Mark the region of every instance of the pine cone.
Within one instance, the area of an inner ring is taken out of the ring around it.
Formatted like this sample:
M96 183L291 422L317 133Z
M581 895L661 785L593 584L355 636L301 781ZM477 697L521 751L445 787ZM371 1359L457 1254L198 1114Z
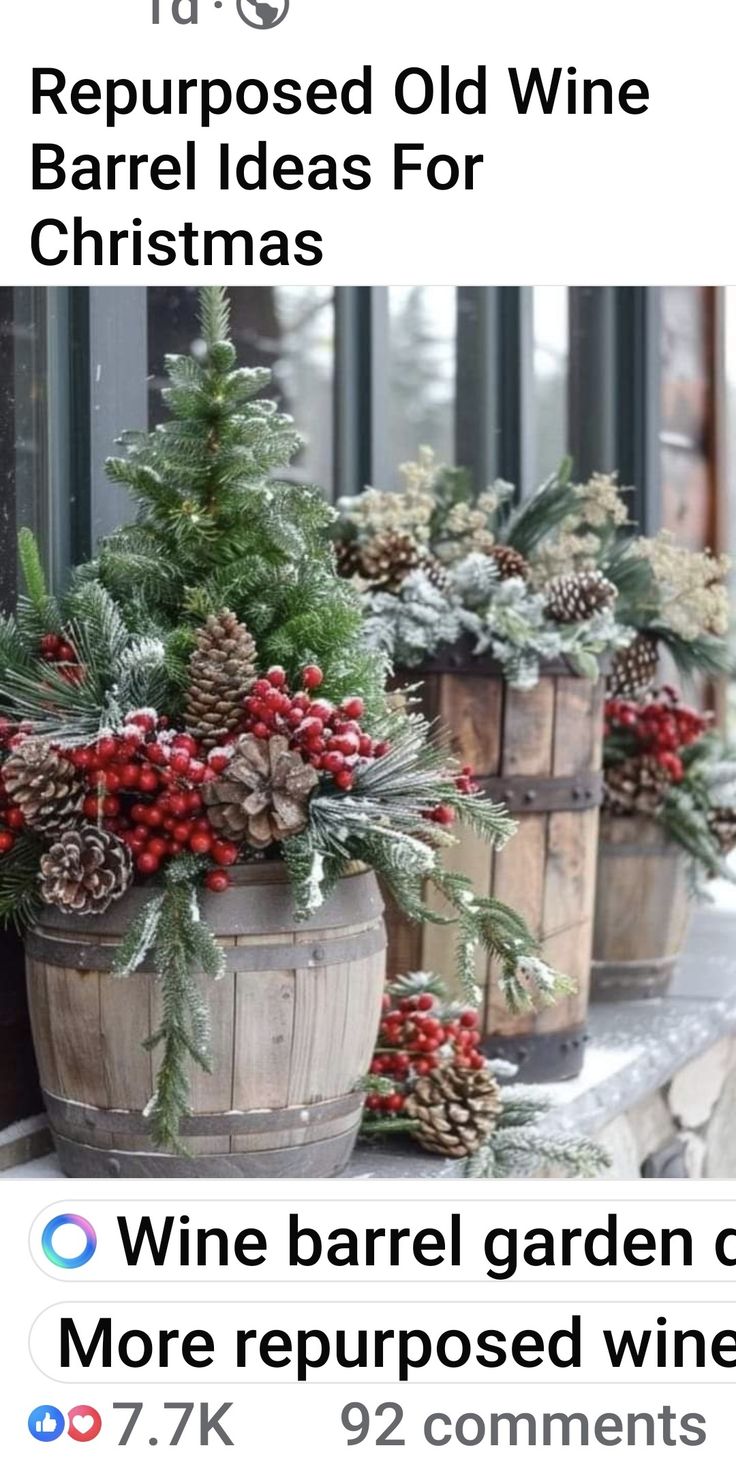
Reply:
M202 786L202 794L207 806L209 819L214 828L236 842L243 841L260 850L301 833L307 825L309 797L318 781L317 770L304 762L298 752L289 750L288 739L274 735L268 740L260 740L248 733L238 739L225 776Z
M211 615L197 633L197 647L190 657L190 681L187 694L185 715L187 730L203 742L205 748L212 748L236 728L243 715L243 700L256 676L256 647L252 636L231 611L223 610L215 615Z
M433 555L428 555L420 560L419 566L430 582L440 593L445 594L449 592L451 584L450 576L442 563Z
M362 554L361 547L357 539L336 540L334 546L337 575L342 578L351 579L361 574L362 562Z
M122 897L131 883L133 876L132 856L128 846L116 836L92 824L83 824L79 828L65 831L41 858L41 893L43 900L65 912L94 915L103 913L112 902Z
M421 549L411 535L391 529L375 535L361 546L359 574L371 581L375 588L390 591L397 591L410 572L419 566L421 559Z
M7 793L23 812L28 827L42 833L53 834L69 826L81 809L84 796L84 777L66 755L38 738L29 738L10 754L2 769L2 777Z
M530 566L522 554L511 546L499 544L492 547L488 553L488 557L494 560L498 568L499 577L502 581L514 578L528 579L530 572Z
M422 1147L429 1152L452 1157L468 1156L479 1150L495 1129L503 1106L500 1087L488 1069L458 1069L448 1063L418 1080L404 1106L407 1116L420 1122L415 1136Z
M636 697L646 692L655 680L659 665L659 655L656 639L646 634L639 634L629 646L618 651L613 659L607 685L609 695L626 698Z
M548 587L545 612L548 619L563 624L572 624L590 619L595 614L611 607L617 598L617 588L599 571L586 571L557 577Z
M607 768L605 774L604 808L613 815L629 815L640 814L652 817L657 813L670 783L668 776L653 756L646 755L626 759Z
M723 855L729 855L736 847L736 807L716 806L711 809L708 814L708 822L711 832L716 840Z

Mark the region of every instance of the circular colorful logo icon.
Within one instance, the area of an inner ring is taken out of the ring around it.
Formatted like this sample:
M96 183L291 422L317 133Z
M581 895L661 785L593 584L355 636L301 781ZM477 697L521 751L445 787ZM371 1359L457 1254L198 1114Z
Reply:
M69 1438L78 1442L87 1442L96 1438L100 1433L102 1426L102 1422L100 1414L90 1406L77 1406L69 1412Z
M53 1406L38 1406L28 1417L28 1428L33 1438L41 1442L51 1442L57 1440L65 1431L65 1419L63 1413Z
M42 1248L45 1256L52 1264L62 1269L77 1269L87 1264L95 1254L97 1243L96 1233L91 1224L82 1216L70 1212L56 1217L45 1226L42 1236ZM71 1228L71 1235L68 1229L64 1236L65 1245L61 1249L55 1244L57 1234L63 1228ZM74 1231L77 1235L75 1250Z

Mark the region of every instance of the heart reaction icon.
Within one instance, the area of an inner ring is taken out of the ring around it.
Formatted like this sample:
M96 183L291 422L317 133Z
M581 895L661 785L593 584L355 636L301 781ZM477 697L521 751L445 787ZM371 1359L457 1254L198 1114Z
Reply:
M96 1438L100 1433L102 1426L101 1416L96 1410L89 1406L77 1406L68 1413L69 1424L68 1435L70 1439L79 1442L87 1442Z

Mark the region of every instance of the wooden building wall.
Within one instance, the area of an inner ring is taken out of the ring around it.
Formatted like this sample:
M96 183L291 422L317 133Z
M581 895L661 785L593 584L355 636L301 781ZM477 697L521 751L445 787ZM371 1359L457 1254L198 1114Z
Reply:
M719 471L717 450L717 410L716 331L717 291L711 288L665 287L661 291L661 322L660 523L692 548L719 547Z

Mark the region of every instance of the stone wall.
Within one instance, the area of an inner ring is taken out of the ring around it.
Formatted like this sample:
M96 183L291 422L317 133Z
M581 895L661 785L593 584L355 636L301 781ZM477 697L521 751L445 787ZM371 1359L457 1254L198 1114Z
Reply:
M607 1173L613 1178L735 1178L736 1168L736 1037L726 1036L677 1071L671 1081L604 1126L596 1135L611 1157L611 1170Z

